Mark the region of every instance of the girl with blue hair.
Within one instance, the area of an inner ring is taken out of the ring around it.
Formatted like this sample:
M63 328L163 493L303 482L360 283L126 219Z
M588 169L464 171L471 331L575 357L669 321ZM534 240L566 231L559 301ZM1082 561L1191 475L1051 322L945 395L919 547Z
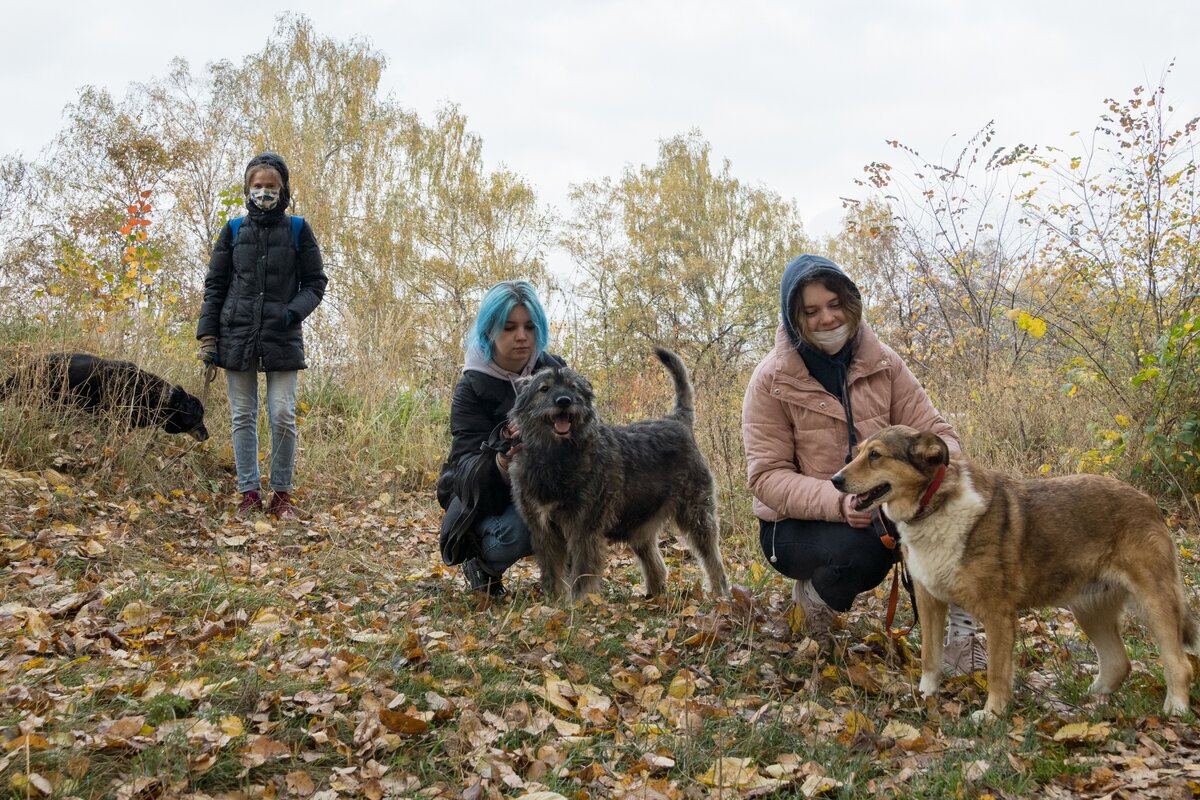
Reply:
M506 420L516 396L516 380L546 367L566 365L563 359L546 351L549 338L548 321L533 286L528 281L516 280L498 283L486 293L468 337L463 373L454 391L450 418L452 444L437 483L437 498L445 513L439 538L443 559L447 565L461 564L470 589L496 596L505 594L501 576L515 561L532 554L529 531L516 510L510 495L507 470L511 455L521 444Z

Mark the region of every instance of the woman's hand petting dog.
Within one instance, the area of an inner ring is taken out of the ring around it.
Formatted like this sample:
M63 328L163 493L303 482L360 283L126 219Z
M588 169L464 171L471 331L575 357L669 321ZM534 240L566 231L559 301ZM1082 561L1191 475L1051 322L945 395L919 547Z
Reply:
M849 494L843 494L841 500L841 510L846 523L855 528L868 528L871 524L871 511L856 511L852 506L857 495Z
M515 423L509 421L505 427L502 434L503 440L508 446L502 451L497 452L496 457L497 464L502 471L506 472L513 457L522 447L519 431Z

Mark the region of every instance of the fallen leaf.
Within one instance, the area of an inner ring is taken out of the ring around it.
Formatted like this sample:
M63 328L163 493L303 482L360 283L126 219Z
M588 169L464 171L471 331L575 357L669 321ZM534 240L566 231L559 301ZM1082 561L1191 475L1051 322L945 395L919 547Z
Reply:
M815 797L837 789L843 786L843 782L821 775L814 774L807 777L803 782L801 786L801 791L805 797Z
M289 793L303 797L307 797L315 791L315 786L311 778L303 771L298 770L287 773L285 779Z
M913 726L896 720L892 720L883 728L882 735L884 736L899 740L913 740L920 737L920 731Z
M429 727L428 723L418 718L405 713L388 709L380 709L379 714L380 720L387 729L393 732L412 735L424 733Z
M26 749L32 751L41 751L49 749L51 746L50 742L43 737L37 734L29 733L14 738L4 743L4 748L10 752Z
M252 738L250 742L242 749L240 761L244 766L251 767L260 766L268 761L286 758L290 755L290 750L285 744L273 740L266 736L259 735Z

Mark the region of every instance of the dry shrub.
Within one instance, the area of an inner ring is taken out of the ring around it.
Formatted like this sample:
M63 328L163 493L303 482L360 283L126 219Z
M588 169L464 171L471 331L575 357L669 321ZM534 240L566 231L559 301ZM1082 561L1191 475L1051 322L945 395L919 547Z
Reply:
M989 467L1016 476L1030 477L1041 474L1071 474L1079 471L1079 454L1092 446L1094 421L1108 416L1095 397L1068 397L1061 390L1061 376L1056 370L1035 367L1018 373L1001 367L995 367L983 374L963 368L949 368L928 380L927 388L934 402L959 433L968 456Z

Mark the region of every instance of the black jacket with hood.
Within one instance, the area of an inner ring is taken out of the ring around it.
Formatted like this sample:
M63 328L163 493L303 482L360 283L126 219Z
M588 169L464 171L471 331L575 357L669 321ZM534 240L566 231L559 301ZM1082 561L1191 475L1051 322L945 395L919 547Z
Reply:
M495 462L495 454L502 446L502 430L516 398L516 389L512 381L472 369L466 369L455 388L451 406L451 449L439 475L436 489L438 502L446 512L442 523L440 543L445 564L456 564L474 555L477 543L473 529L477 521L487 516L495 516L506 510L513 502L508 484ZM567 365L560 356L544 352L537 357L532 371Z
M287 209L291 198L288 167L280 155L268 152L253 158L247 166L246 177L257 166L271 166L282 176L282 194L275 208L265 212L247 198L247 213L234 242L230 225L223 226L210 257L196 337L217 336L219 365L228 370L291 371L306 368L301 322L321 303L327 283L320 251L311 228L306 221L299 232L299 248L295 246Z

